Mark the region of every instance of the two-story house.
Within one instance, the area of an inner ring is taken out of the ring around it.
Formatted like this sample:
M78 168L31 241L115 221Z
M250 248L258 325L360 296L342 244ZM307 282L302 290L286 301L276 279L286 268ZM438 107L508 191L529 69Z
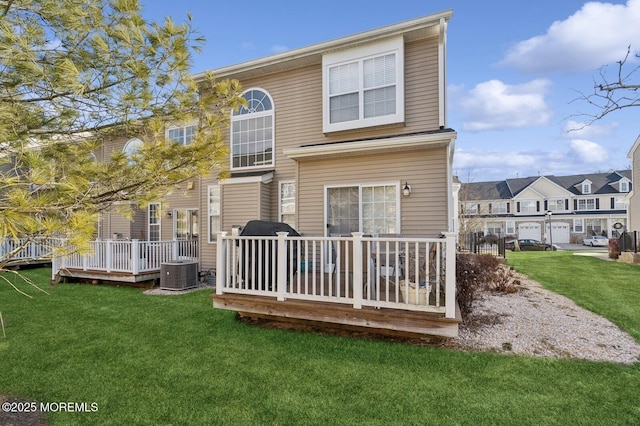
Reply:
M551 240L555 243L581 243L586 236L596 235L615 236L627 228L627 206L629 195L632 190L632 177L630 169L605 173L564 176L544 176L510 179L501 181L469 183L463 184L460 192L461 232L482 232L489 234L547 241Z
M238 79L243 86L247 107L233 113L228 133L230 178L218 181L216 170L210 176L184 183L173 195L136 214L132 222L115 213L105 214L101 222L102 238L171 239L199 239L200 269L215 268L216 234L255 219L286 222L304 235L342 235L357 231L372 234L433 237L452 229L453 215L451 166L456 133L447 126L446 101L446 27L453 12L447 11L212 71L216 77ZM191 122L183 126L167 128L167 137L187 144L196 128ZM117 140L105 150L134 150L141 140Z

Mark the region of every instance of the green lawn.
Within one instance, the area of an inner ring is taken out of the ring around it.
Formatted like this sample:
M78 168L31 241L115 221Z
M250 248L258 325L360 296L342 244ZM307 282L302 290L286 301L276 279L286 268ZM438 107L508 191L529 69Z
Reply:
M261 328L237 322L234 313L212 309L208 290L177 296L146 296L138 289L67 284L48 289L50 296L28 290L34 299L23 297L5 285L0 285L0 308L5 322L7 339L0 338L0 393L51 403L63 401L97 403L97 412L48 414L53 425L128 425L385 424L452 424L531 425L580 424L633 425L640 416L640 364L629 366L573 360L546 359L459 351L440 348ZM520 253L509 260L520 266L536 262L536 254ZM631 292L631 297L622 298L622 311L638 305L638 293ZM49 270L28 271L40 282L47 282ZM578 260L568 257L559 263L578 262L588 265L597 259ZM552 258L538 259L541 265Z

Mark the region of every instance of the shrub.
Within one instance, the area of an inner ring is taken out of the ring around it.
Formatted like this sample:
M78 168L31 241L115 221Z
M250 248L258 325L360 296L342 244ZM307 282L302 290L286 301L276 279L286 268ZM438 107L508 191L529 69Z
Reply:
M520 282L514 279L512 270L503 266L502 262L494 256L486 254L479 255L468 253L458 253L456 257L456 267L457 299L462 315L466 316L471 313L473 301L475 300L477 291L484 289L491 291L512 293L519 290L514 286Z

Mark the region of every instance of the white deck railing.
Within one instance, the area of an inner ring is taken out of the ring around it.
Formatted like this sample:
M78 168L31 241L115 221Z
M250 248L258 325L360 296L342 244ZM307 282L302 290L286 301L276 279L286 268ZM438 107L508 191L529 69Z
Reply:
M368 306L444 313L446 318L455 318L455 234L447 232L443 238L387 238L367 237L360 233L354 233L349 237L288 237L286 232L278 233L277 237L253 237L233 235L222 232L218 234L216 294L233 293L276 297L278 301L293 299L350 304L357 309Z
M60 269L74 269L137 274L147 272L160 271L162 263L180 260L198 261L197 240L177 240L155 241L127 240L97 240L90 243L92 247L88 252L74 252L64 256L54 257L52 264L52 275L55 276Z
M51 261L53 249L58 245L58 240L54 239L42 238L28 239L30 238L5 238L0 240L0 260L12 263L16 263L38 261Z

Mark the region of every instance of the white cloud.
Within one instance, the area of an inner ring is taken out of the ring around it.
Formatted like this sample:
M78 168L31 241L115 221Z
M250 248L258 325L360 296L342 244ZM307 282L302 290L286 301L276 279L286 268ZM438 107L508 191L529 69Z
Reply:
M551 112L545 100L545 95L550 82L543 79L537 79L530 82L518 85L508 85L499 80L492 80L478 84L466 93L461 86L453 86L451 92L453 106L464 116L462 130L475 131L498 130L512 128L520 128L546 124L551 119Z
M625 6L599 2L586 2L581 9L563 21L555 21L544 35L536 36L518 43L509 50L500 64L529 72L538 72L564 70L579 71L597 69L604 65L614 63L624 58L628 45L634 47L640 37L640 0L628 0Z
M510 150L456 149L453 168L456 175L464 182L471 181L475 182L501 180L510 178L546 175L570 175L584 173L591 173L619 168L609 163L609 153L605 148L591 141L577 139L568 142L567 150L538 151Z
M582 163L598 163L602 164L607 162L609 158L609 153L605 148L593 142L582 139L575 139L570 141L569 145L573 155L577 157Z
M601 137L607 137L613 135L616 129L620 127L620 123L616 122L604 125L594 124L590 124L582 122L578 122L569 120L565 125L564 132L564 137L568 139L591 139Z

